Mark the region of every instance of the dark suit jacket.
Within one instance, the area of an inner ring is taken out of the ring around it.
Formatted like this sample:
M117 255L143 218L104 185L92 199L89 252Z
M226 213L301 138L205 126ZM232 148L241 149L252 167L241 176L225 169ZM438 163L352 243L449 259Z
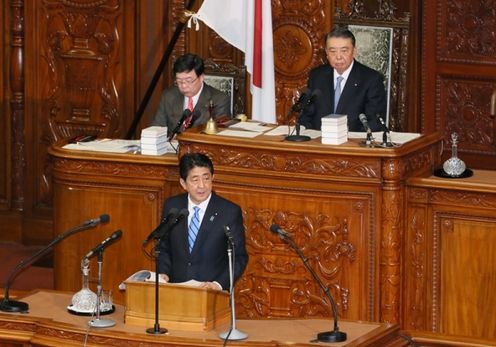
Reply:
M181 118L184 110L184 97L176 86L165 90L162 94L158 108L154 118L151 124L153 126L167 126L169 136ZM213 114L215 118L226 115L230 117L230 100L228 95L204 83L203 89L200 95L194 111L200 111L200 117L196 119L192 126L196 126L206 124L210 117L209 110L209 103L211 99L215 107L214 106Z
M194 279L200 281L217 281L225 289L229 289L229 261L227 253L227 238L224 232L224 226L230 227L235 246L234 251L235 258L234 263L235 280L241 276L248 262L248 255L246 251L242 212L239 206L223 198L213 192L203 219L191 255L188 249L188 222L186 217L159 242L159 273L168 274L170 282L175 283ZM179 209L188 208L187 192L170 198L164 203L163 212L164 217L174 207Z
M333 69L330 65L322 65L312 70L309 75L308 88L313 91L317 89L321 91L321 95L303 112L300 118L300 123L306 127L321 130L321 118L332 113L341 114L346 114L348 117L348 131L366 131L359 119L359 114L363 113L367 116L369 127L374 131L380 131L381 128L376 116L378 113L385 119L387 108L387 102L383 80L383 76L378 72L362 64L355 60L351 71L342 92L336 111L334 113L334 100Z

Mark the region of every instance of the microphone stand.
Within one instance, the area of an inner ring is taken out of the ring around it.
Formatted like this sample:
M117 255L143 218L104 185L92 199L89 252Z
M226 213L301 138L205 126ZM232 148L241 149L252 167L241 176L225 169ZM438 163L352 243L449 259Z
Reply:
M303 142L310 141L312 137L304 135L300 135L300 119L301 115L305 109L305 107L303 107L301 111L298 114L295 121L295 128L296 134L294 135L289 135L285 137L285 140L293 142Z
M27 303L19 301L9 300L9 289L13 281L20 272L49 252L55 245L67 237L77 232L96 226L98 224L93 221L89 221L69 230L66 232L58 236L46 246L28 258L20 262L11 272L5 285L4 298L0 305L0 311L9 312L16 312L27 313L29 309L29 305Z
M96 319L90 320L88 323L89 326L99 328L113 327L116 323L113 319L100 319L101 304L102 288L102 279L103 257L103 248L99 248L97 256L98 266L98 274L97 291L96 314Z
M235 308L234 289L234 282L233 277L234 279L233 252L234 254L233 244L229 238L227 242L228 246L227 251L228 252L229 266L230 291L231 318L231 326L229 330L220 334L219 333L219 337L224 340L242 340L247 338L248 334L237 329L236 326Z
M337 309L336 304L329 292L329 288L325 286L312 267L308 264L308 260L301 250L290 236L282 234L279 234L280 238L287 242L295 252L299 255L308 271L310 272L314 279L319 285L326 295L330 302L332 307L334 323L334 327L332 331L322 332L317 334L317 340L320 342L341 342L346 341L348 335L344 332L339 331Z
M155 255L155 322L153 328L149 328L145 331L149 334L153 334L155 335L164 334L169 330L160 327L159 318L159 259L160 250L158 248L161 238L158 238L156 243L154 247Z

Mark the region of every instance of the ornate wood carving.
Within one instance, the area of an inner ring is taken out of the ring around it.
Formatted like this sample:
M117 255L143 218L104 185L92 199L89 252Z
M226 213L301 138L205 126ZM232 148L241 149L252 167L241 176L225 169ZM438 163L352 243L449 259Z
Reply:
M46 17L44 23L46 27L41 38L47 44L40 47L48 70L43 109L49 117L45 136L53 141L83 133L88 133L109 136L116 134L119 127L119 96L115 87L117 83L116 67L118 63L117 58L121 43L116 29L118 20L121 15L121 6L118 0L83 1L66 1L46 0L43 7Z
M439 89L438 107L441 113L445 115L445 123L443 127L445 135L444 148L451 148L450 135L455 131L459 137L459 141L458 152L463 155L465 153L472 153L483 154L492 156L496 155L496 149L494 145L494 140L496 136L496 123L489 113L491 95L496 86L495 80L477 79L471 78L467 76L440 76L438 85ZM449 157L450 153L447 150L445 156Z
M444 14L439 17L439 33L437 36L438 59L441 61L463 63L473 63L496 64L496 35L494 31L487 29L496 27L496 18L494 14L494 1L490 0L481 0L472 2L444 0L438 2L438 12Z
M410 208L409 210L407 224L408 225L406 265L407 277L406 305L405 326L411 329L420 330L426 329L426 314L425 310L426 304L426 299L425 290L427 283L427 224L426 207ZM424 195L427 191L419 189L415 189L414 195Z
M26 161L26 146L24 134L25 128L25 106L24 99L25 97L24 88L24 17L23 13L24 7L24 1L18 0L11 0L11 43L10 66L11 111L12 131L12 187L13 191L12 198L12 204L15 209L22 210L24 206L24 188Z
M183 146L184 152L203 152L209 155L213 160L215 165L227 165L242 168L261 169L278 172L326 175L330 175L375 178L380 177L380 169L378 161L373 159L367 160L362 158L353 160L348 157L345 158L321 156L319 157L302 154L290 155L286 154L278 156L267 150L261 150L255 151L251 149L248 151L243 151L239 148L231 148L227 147L210 149L206 151L204 146L195 144L188 144L187 149Z

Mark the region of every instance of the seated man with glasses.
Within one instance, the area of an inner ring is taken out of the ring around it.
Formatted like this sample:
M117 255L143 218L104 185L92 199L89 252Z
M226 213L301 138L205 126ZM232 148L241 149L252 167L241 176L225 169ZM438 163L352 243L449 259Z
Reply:
M177 58L173 65L173 72L175 80L174 86L169 88L164 91L161 97L159 106L151 125L156 126L167 126L169 137L183 117L184 111L188 109L192 112L192 116L186 118L182 124L179 132L190 127L199 125L206 124L210 117L210 103L213 106L212 115L215 119L221 116L230 116L230 100L228 95L204 83L204 62L199 56L188 53Z

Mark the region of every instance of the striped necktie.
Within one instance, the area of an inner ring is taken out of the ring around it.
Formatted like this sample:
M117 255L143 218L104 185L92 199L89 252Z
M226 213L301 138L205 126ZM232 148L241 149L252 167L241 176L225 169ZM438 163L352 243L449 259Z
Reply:
M189 249L190 253L191 253L198 233L200 224L199 219L199 212L200 208L197 206L193 206L194 213L189 224L188 231Z
M334 95L334 112L336 112L337 106L340 98L341 92L341 83L344 78L342 76L338 76L335 90Z

